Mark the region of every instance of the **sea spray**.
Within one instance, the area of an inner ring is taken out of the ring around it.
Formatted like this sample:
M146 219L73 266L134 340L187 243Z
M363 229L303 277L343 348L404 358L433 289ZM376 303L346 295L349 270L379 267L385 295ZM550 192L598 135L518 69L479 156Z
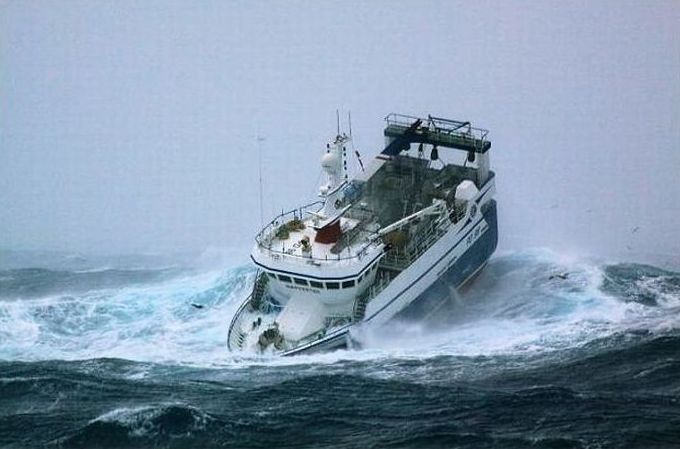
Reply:
M0 299L0 447L202 447L462 447L565 447L569 448L676 447L680 441L680 274L633 263L604 263L568 258L542 250L496 256L471 287L450 301L426 321L399 321L378 329L365 328L356 334L356 349L288 358L226 351L228 321L252 288L255 271L247 267L179 272L170 277L80 289L49 286L49 294Z

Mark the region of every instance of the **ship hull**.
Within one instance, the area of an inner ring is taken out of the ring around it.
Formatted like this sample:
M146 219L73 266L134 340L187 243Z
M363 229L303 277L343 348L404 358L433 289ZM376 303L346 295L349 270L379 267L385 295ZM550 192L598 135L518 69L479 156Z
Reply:
M482 209L482 219L476 223L471 223L468 231L464 232L450 248L429 267L428 272L440 273L430 285L425 287L416 280L372 315L368 315L364 321L351 324L328 335L323 338L283 353L284 356L313 353L345 348L351 344L350 331L361 326L379 325L392 319L415 315L424 316L452 296L451 288L459 289L472 280L484 267L496 248L498 240L496 200L489 200ZM481 224L485 223L486 230L479 235L469 247L456 256L456 252L460 252L470 234L474 235L474 230ZM447 260L456 259L447 268L441 269L440 264L448 265ZM421 293L411 293L420 289Z

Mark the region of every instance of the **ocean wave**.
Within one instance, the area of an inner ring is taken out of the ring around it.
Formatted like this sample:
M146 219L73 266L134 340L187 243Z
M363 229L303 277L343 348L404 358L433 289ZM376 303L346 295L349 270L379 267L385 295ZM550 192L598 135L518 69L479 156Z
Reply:
M397 358L412 359L450 356L528 355L581 347L591 342L642 331L660 335L680 329L680 274L647 266L628 263L605 265L588 260L572 259L547 251L535 250L496 256L471 286L459 295L453 293L448 304L427 321L394 323L379 329L361 328L352 334L363 349L283 359L264 355L241 353L229 354L226 348L226 337L231 317L252 286L255 270L249 267L239 267L227 270L178 275L154 283L136 284L134 275L130 283L109 289L94 289L79 293L50 295L19 300L0 300L0 360L82 359L108 357L150 362L178 363L200 366L217 366L330 364L346 360L358 361ZM202 305L202 309L192 307L192 303Z
M255 272L249 268L238 268L226 272L213 272L176 276L162 282L139 285L127 285L116 288L91 290L80 294L62 294L19 300L0 300L0 360L86 359L100 357L125 358L133 360L164 361L203 361L209 364L226 339L226 322L239 304L234 298L243 298ZM191 303L203 305L203 310L192 307Z
M34 298L62 294L74 294L86 292L92 290L102 290L163 281L179 274L184 270L177 268L149 269L119 269L103 267L82 270L64 271L41 268L22 268L6 270L0 270L0 300Z
M611 294L629 301L638 302L643 304L660 306L666 308L680 307L680 274L647 265L625 263L606 266L604 271L603 290Z
M425 322L407 322L361 333L357 337L368 348L381 348L405 355L434 356L438 354L477 355L491 355L559 351L577 347L599 339L642 330L661 333L680 328L680 311L668 307L680 301L680 289L677 284L678 275L667 271L654 271L655 277L643 266L628 263L627 267L602 265L586 260L569 260L547 251L533 251L506 255L493 259L472 286L460 296L452 295L446 307L438 311L437 316ZM612 288L614 281L646 293L654 301L630 301L630 291L621 292Z
M213 447L470 447L652 447L671 447L678 437L680 380L679 331L662 336L642 331L605 337L566 351L467 356L444 354L433 357L377 357L358 360L350 357L367 351L347 352L333 363L305 360L293 365L267 363L203 368L111 359L74 361L0 362L0 439L13 447L113 448L132 447L202 448Z
M204 430L211 417L197 408L180 404L166 404L153 406L125 407L112 410L92 420L69 436L59 439L58 443L59 447L79 448L100 447L131 447L166 446L171 443L176 447L180 447L195 438L195 434Z

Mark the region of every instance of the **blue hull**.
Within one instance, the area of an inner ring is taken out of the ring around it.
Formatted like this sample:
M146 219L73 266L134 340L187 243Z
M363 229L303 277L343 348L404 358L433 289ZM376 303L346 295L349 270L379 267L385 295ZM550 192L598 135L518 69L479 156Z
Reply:
M451 298L451 288L460 288L482 269L497 247L498 237L496 201L492 199L482 212L489 228L446 272L407 307L397 314L395 318L412 320L428 316L431 312L445 301Z

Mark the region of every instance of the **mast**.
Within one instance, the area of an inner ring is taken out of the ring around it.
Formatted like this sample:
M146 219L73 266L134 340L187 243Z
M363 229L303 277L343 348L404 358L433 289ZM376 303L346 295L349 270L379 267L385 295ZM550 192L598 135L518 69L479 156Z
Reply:
M321 185L319 189L319 196L323 198L325 203L320 214L326 217L331 217L335 215L338 210L335 205L336 200L340 198L340 193L342 185L347 182L348 178L347 159L347 145L351 142L352 138L340 130L339 111L336 110L337 134L334 140L326 144L326 151L321 160L322 168L326 175L326 182Z
M258 156L258 164L259 186L259 201L260 222L261 229L264 225L263 200L263 192L262 169L262 152L261 143L266 139L258 134L257 136Z

